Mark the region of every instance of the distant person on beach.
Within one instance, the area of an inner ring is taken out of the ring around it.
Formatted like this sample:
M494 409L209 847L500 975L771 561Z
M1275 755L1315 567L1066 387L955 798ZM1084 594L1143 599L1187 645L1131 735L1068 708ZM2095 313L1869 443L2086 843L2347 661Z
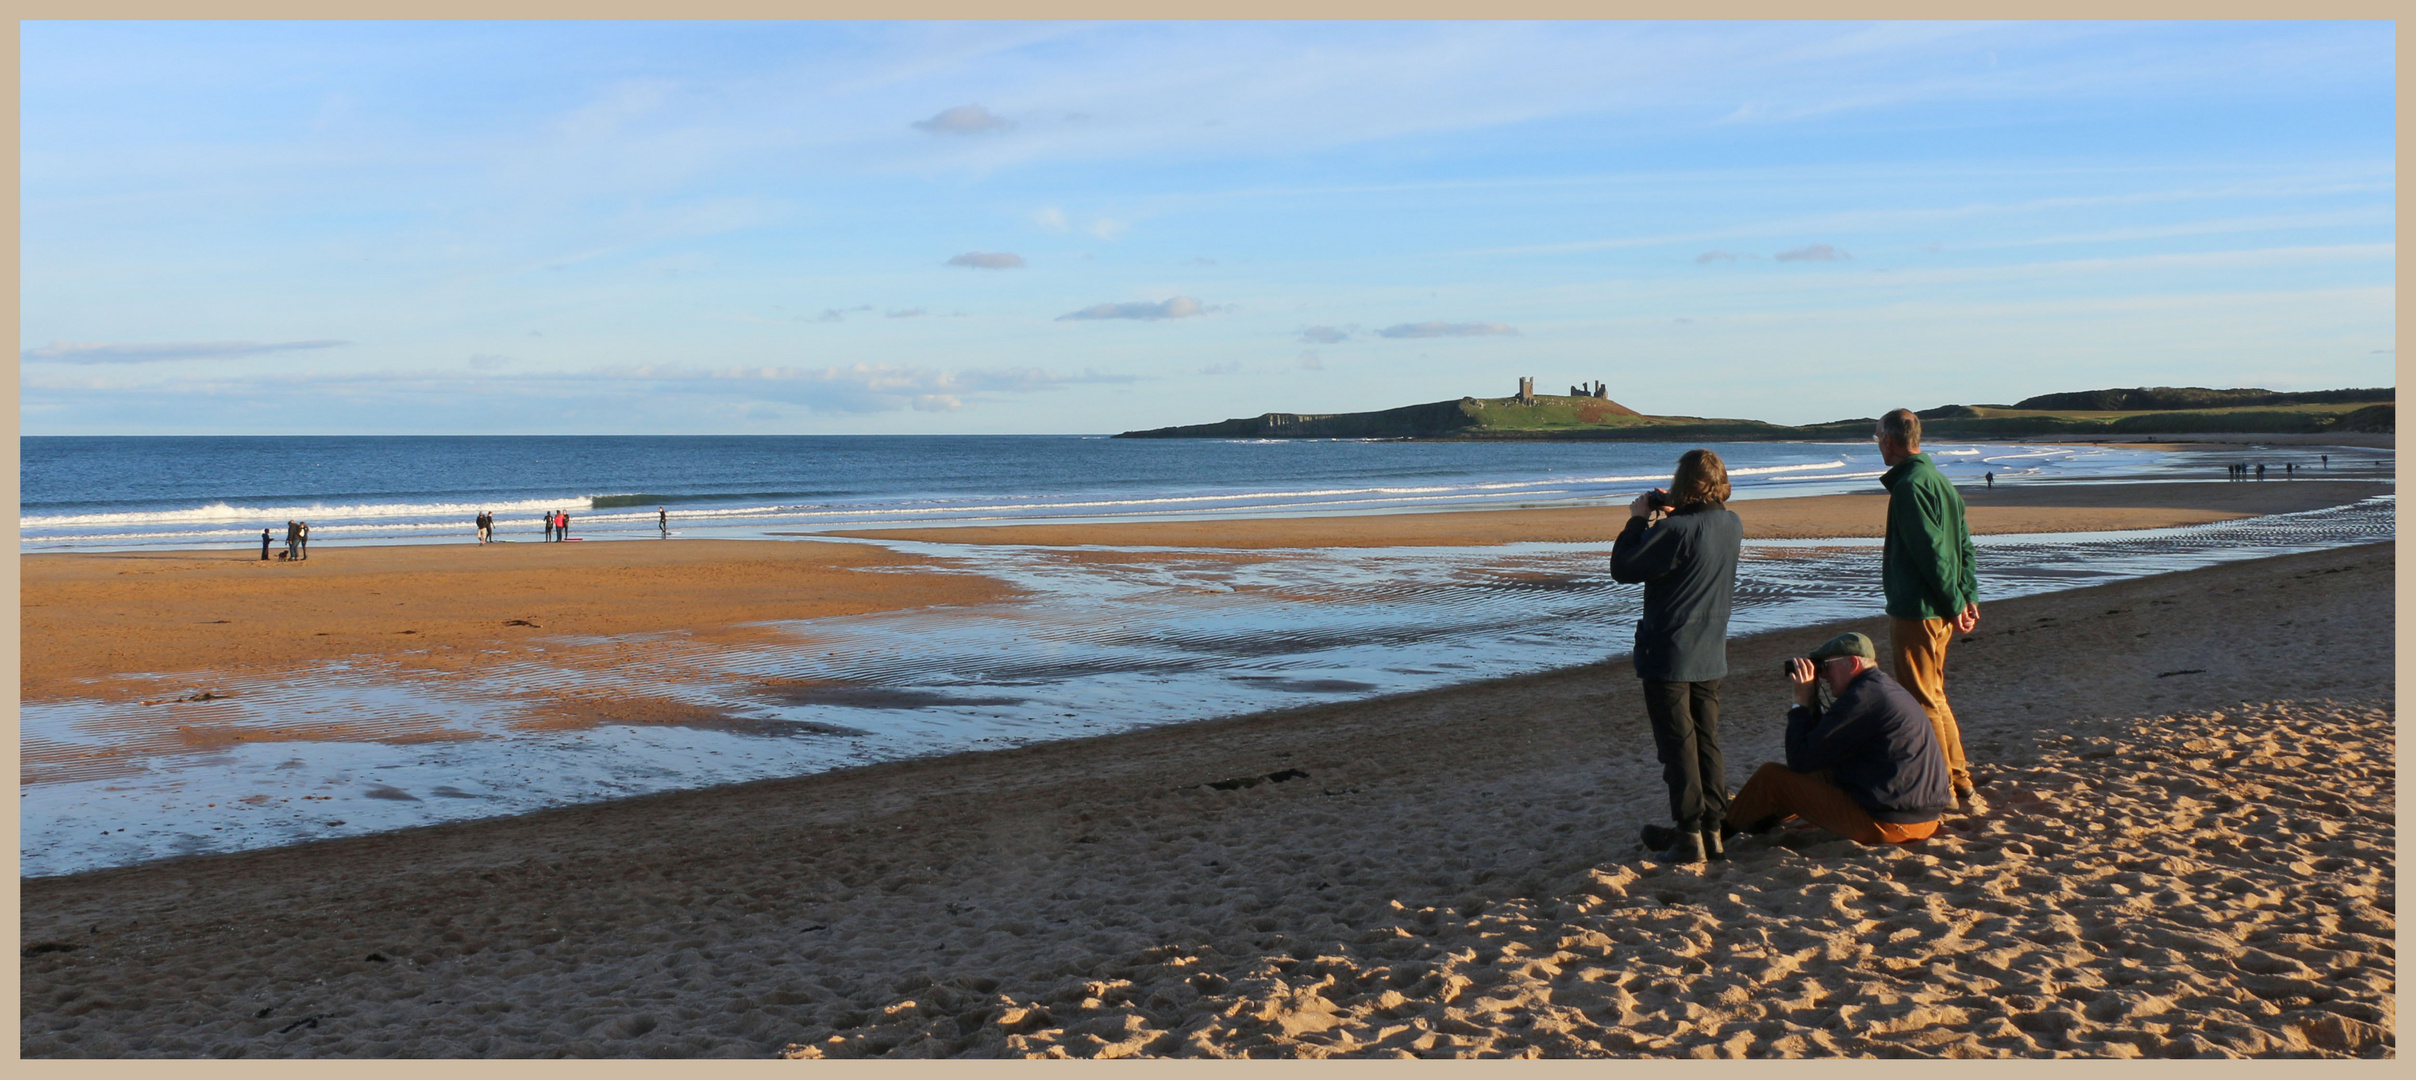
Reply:
M307 551L309 539L309 529L308 522L298 522L298 559L307 560Z
M566 511L558 511L556 518L556 539L559 541L568 539L567 532L570 518Z
M2328 470L2328 454L2323 455L2321 455L2322 461L2322 466Z
M289 518L285 534L285 561L293 561L298 559L298 545L299 541L298 522Z
M1948 645L1956 633L1970 633L1979 622L1975 558L1961 495L1920 450L1920 419L1909 410L1899 408L1882 416L1874 438L1889 469L1880 480L1890 493L1883 547L1882 579L1896 679L1921 704L1929 716L1958 800L1969 800L1975 789L1945 689L1944 670Z
M1725 642L1742 534L1741 519L1723 505L1731 490L1723 460L1710 449L1694 449L1680 456L1670 487L1640 496L1630 504L1630 518L1612 547L1611 574L1617 582L1644 585L1643 604L1634 637L1633 667L1642 684L1644 702L1668 792L1672 826L1647 829L1647 845L1663 849L1666 860L1690 863L1721 855L1720 831L1727 815L1727 788L1718 732L1718 690L1727 672Z
M2265 477L2266 465L2260 461L2255 468L2255 474L2257 479L2261 481Z
M1763 832L1794 816L1861 844L1903 843L1931 836L1952 797L1947 765L1922 707L1906 689L1878 668L1875 647L1866 635L1848 632L1789 662L1788 675L1795 703L1788 713L1784 742L1787 764L1762 764L1730 803L1731 832ZM1833 700L1826 708L1818 704L1819 689L1825 685Z
M1984 473L1985 486L1988 490L1993 490L1993 471Z
M271 530L264 527L261 538L261 561L270 561Z
M543 519L544 537L546 541L550 542L553 538L553 527L554 518L552 512L547 512Z
M658 526L661 532L662 538L667 539L668 533L668 528L667 509L658 506Z

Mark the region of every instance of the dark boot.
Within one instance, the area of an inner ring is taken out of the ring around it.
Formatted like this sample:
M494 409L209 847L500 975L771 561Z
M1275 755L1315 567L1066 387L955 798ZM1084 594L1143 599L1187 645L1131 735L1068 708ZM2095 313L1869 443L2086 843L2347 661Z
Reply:
M1700 864L1706 859L1703 835L1700 831L1691 829L1677 833L1670 845L1658 854L1659 861L1682 864Z
M1704 853L1709 860L1724 861L1727 857L1722 839L1723 829L1722 824L1717 822L1706 822L1701 830L1700 839Z
M1682 830L1669 825L1647 824L1641 829L1641 838L1646 847L1657 851L1668 848L1677 840Z

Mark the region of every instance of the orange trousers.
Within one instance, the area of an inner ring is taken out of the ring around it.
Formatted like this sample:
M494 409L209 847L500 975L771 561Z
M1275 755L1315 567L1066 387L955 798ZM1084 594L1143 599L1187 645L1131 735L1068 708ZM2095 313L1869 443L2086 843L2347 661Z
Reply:
M1833 833L1866 845L1907 842L1934 835L1938 821L1906 824L1879 821L1821 774L1797 773L1773 762L1762 765L1730 802L1727 821L1745 828L1772 816L1799 817Z
M1939 619L1918 620L1890 618L1890 646L1894 662L1894 677L1924 708L1949 770L1951 781L1958 791L1974 786L1960 738L1959 725L1947 701L1944 672L1947 648L1955 632L1951 620Z

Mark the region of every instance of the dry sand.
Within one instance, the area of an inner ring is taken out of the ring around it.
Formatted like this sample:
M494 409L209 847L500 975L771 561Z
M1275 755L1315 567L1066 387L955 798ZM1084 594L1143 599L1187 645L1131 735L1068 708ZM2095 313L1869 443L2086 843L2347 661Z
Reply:
M579 663L578 638L671 631L710 641L748 635L751 623L990 601L1009 594L1008 587L957 564L859 544L684 540L386 546L319 545L303 563L261 562L254 551L25 555L21 564L22 700L37 701L70 696L137 697L180 687L177 672L252 673L347 656L372 657L438 670L508 661L525 648L546 648L555 663ZM115 678L100 686L84 681L128 673L160 673L154 685ZM615 662L616 650L594 650L596 663Z
M22 883L21 1051L28 1056L864 1055L2281 1055L2390 1057L2395 1051L2391 547L2377 544L1994 603L1949 673L1988 808L1909 848L1873 850L1806 832L1741 843L1732 862L1701 868L1648 864L1633 837L1663 801L1633 677L1623 661L1410 695L272 850ZM1805 644L1868 620L1736 640L1725 698L1732 777L1777 754L1784 690L1766 671Z
M827 535L969 544L1142 546L1259 549L1323 547L1474 546L1522 542L1611 543L1628 520L1625 506L1596 508L1509 510L1213 521L962 527L840 531ZM2342 505L2392 489L2378 481L2273 481L2260 482L2032 483L1963 488L1969 526L1974 533L2031 533L2172 527ZM1887 495L1874 493L1742 500L1730 504L1744 522L1747 539L1876 537L1882 533Z

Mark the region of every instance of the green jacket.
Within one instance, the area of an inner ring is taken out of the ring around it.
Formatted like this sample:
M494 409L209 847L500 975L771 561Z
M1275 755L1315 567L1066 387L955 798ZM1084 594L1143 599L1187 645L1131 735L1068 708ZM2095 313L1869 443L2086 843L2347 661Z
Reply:
M1880 481L1891 492L1883 548L1883 582L1886 615L1907 619L1955 618L1964 607L1977 601L1975 557L1965 518L1965 504L1957 491L1925 454L1915 454L1884 473Z

